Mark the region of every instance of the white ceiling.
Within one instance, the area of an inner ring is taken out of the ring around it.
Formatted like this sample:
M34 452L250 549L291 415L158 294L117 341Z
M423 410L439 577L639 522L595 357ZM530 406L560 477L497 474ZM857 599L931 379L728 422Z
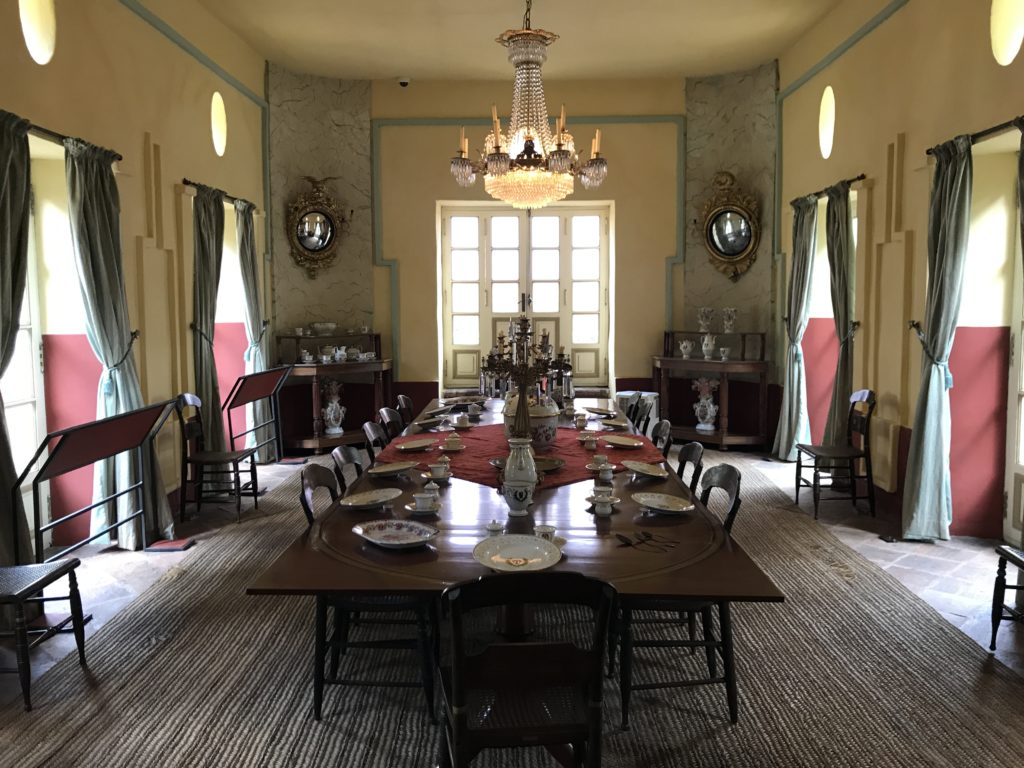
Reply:
M268 59L296 71L348 79L505 79L513 71L495 38L506 29L521 27L526 2L519 0L299 0L199 0L206 7ZM557 33L561 38L551 46L545 76L558 79L668 77L716 74L753 67L777 57L840 0L534 0L531 26Z

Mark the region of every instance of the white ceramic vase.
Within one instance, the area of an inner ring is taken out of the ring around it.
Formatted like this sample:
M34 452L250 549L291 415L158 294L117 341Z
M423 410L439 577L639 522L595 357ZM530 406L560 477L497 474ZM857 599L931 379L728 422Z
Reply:
M698 422L696 429L701 432L714 432L715 426L715 419L719 408L713 402L710 395L705 397L702 396L694 405L694 409Z
M714 308L705 306L698 308L697 315L699 328L699 332L706 333L710 331L710 327L714 314Z
M733 333L738 310L732 306L721 309L723 325L723 333Z
M702 338L702 345L701 347L705 360L711 360L714 354L716 347L716 337L708 332Z
M343 433L342 423L344 419L347 410L345 406L342 406L337 398L332 398L328 403L326 407L322 409L322 414L325 426L325 434L330 435L338 435Z
M509 438L510 454L503 469L502 494L509 506L509 516L527 516L533 493L538 481L538 476L531 448L531 440L527 438Z

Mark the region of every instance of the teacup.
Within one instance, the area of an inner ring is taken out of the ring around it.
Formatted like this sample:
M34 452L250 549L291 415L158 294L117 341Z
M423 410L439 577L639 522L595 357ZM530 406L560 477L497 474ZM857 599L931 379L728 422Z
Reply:
M597 446L597 441L596 437L587 437L584 441L584 448L587 450L596 450Z
M369 333L370 329L371 328L367 325L363 325L360 329L361 333L365 334Z
M434 506L435 502L435 498L433 494L429 492L422 492L418 493L414 493L413 496L415 503L416 510L431 510Z
M468 411L470 415L480 415L482 409L480 405L476 403L471 403L468 407Z
M586 428L587 423L587 419L586 415L582 414L575 415L575 425L577 429L582 430Z
M679 342L679 348L683 358L688 360L693 352L694 344L692 340L687 339Z
M485 526L488 532L488 534L492 536L499 535L503 532L504 528L503 524L498 522L496 519L492 519L492 521Z
M428 468L432 478L442 479L448 477L447 465L438 463L440 464L430 464Z
M595 454L593 458L594 463L600 466L608 463L608 456L604 454Z
M539 525L534 525L534 531L535 535L541 538L549 541L553 541L555 535L556 529L554 526L543 524Z
M446 448L458 448L462 447L461 438L457 435L451 435L445 438L444 442Z
M729 357L730 351L730 347L719 347L720 359L723 361L727 361Z
M612 506L610 501L595 501L594 508L594 512L596 516L610 516L612 513Z

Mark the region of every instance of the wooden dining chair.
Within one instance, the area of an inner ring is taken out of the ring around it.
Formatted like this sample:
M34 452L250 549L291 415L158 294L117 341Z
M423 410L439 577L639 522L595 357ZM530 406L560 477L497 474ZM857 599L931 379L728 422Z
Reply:
M643 393L636 391L625 401L623 408L625 414L628 421L635 426L635 419L637 410Z
M208 486L214 485L231 487L235 503L237 522L241 520L241 500L243 492L253 498L254 508L258 508L258 485L255 456L257 452L256 447L239 450L211 451L205 449L204 441L205 437L201 408L202 403L199 397L191 393L182 393L176 399L175 408L182 435L180 459L179 518L184 523L188 487L192 486L197 515L200 511L204 498L223 498L223 493L216 491L210 492ZM249 482L242 485L240 465L245 461L249 462ZM186 417L185 412L189 408L194 409L191 416Z
M619 676L621 703L621 726L624 731L629 728L629 711L632 691L720 684L725 685L730 722L738 722L738 705L729 602L725 601L706 601L687 599L655 599L623 597L619 601L617 614L612 620L609 641L609 676L613 675L616 644L620 643L619 658ZM688 648L692 652L701 647L705 649L708 676L703 678L637 683L633 682L634 649L645 648ZM728 499L723 526L729 536L740 505L740 472L729 464L720 464L705 472L701 486L701 502L707 507L714 489L722 490ZM666 638L664 630L657 638L647 636L635 637L635 626L660 626L670 631L678 628L682 617L688 628L688 638ZM696 616L699 612L702 625L702 640L696 640ZM718 607L720 636L716 638L713 611ZM717 674L719 655L722 661L722 675Z
M450 621L450 665L440 668L443 714L439 765L451 768L465 768L482 750L543 746L556 755L570 747L572 765L594 767L601 765L602 697L602 662L608 623L616 592L608 583L573 572L546 571L542 572L487 575L446 588L441 599ZM538 606L538 611L570 611L575 621L550 621L527 643L492 640L481 648L475 615L498 608L517 610L526 605ZM517 764L505 758L503 764Z
M342 445L334 448L331 454L334 465L334 472L341 495L344 495L348 487L348 483L345 478L344 466L354 466L356 479L364 473L359 449L352 445Z
M868 499L870 514L875 517L875 500L870 445L870 420L876 404L875 394L869 389L861 389L851 394L845 444L832 446L804 444L797 444L795 503L799 504L800 487L811 487L814 501L814 518L818 519L820 502L849 499L855 508L858 499ZM803 476L805 456L810 460L813 468L813 477L810 481ZM866 480L866 490L864 495L857 495L857 480ZM824 489L836 489L838 494L822 498L820 491ZM857 474L856 465L863 459L865 470L864 474ZM823 473L828 481L825 486L821 482ZM859 437L859 445L854 444L854 434ZM839 488L848 489L849 493L838 493ZM862 403L865 410L859 410Z
M651 431L650 438L653 444L661 450L665 459L668 459L670 451L673 445L673 440L671 432L672 428L671 422L666 419L660 419L654 426Z
M340 592L316 596L314 651L314 720L321 720L325 684L392 687L423 687L431 722L436 722L434 703L434 670L438 657L436 629L438 625L435 601L428 596L400 593L378 596ZM420 679L416 681L375 678L338 677L340 658L349 648L362 648L417 651L420 663ZM325 489L333 503L338 497L335 474L328 468L318 464L309 464L303 468L300 504L311 528L316 520L315 494L318 489ZM354 617L362 625L415 625L415 637L402 636L352 641L349 636ZM332 631L328 634L328 611L332 614Z
M383 428L386 434L388 442L400 435L404 428L402 418L400 414L397 410L387 407L383 407L379 409L379 421Z
M650 416L654 403L653 399L641 397L635 409L634 416L631 420L636 431L641 434L646 434L650 424Z
M703 454L703 445L698 442L692 442L681 445L678 456L677 476L686 485L684 474L688 464L692 467L690 480L688 486L692 494L696 496L698 485L703 468L702 458Z
M362 428L366 439L364 445L370 460L371 467L375 463L377 454L386 446L389 441L383 428L379 423L369 421L364 423Z
M403 425L403 429L411 424L415 416L414 404L412 398L400 393L397 397L397 409L402 419Z

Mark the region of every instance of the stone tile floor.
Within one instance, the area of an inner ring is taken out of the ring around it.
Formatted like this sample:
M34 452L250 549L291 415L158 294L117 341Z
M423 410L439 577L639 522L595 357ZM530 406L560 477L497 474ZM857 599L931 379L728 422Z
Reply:
M997 559L993 550L997 542L966 537L936 543L884 542L878 535L898 533L896 520L869 516L862 501L863 511L855 511L847 501L822 504L820 519L840 540L890 573L953 624L987 649L990 636L991 598ZM88 655L88 637L149 588L163 573L183 561L186 552L151 553L123 551L90 546L75 553L83 561L78 572L84 607L93 617L86 630L86 651ZM222 526L236 524L233 502L205 506L201 516L193 517L177 527L179 537L194 536L198 546L204 546ZM1024 626L1005 621L999 632L997 659L1024 676ZM71 632L56 636L37 647L32 653L32 675L35 680L75 647ZM792 498L794 465L765 459L757 467ZM270 489L299 469L294 465L272 465L259 467L260 485ZM0 675L0 703L21 696L16 675ZM14 667L13 643L6 639L0 647L0 667ZM810 515L814 513L810 492L801 493L800 509ZM243 523L251 501L243 501ZM707 453L728 461L729 454Z

